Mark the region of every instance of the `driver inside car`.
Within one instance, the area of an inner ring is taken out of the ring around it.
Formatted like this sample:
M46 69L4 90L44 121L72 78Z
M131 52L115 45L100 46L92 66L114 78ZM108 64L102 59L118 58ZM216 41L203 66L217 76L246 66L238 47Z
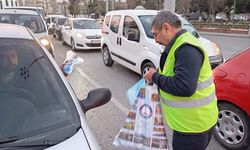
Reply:
M16 84L16 80L15 75L17 72L18 60L18 56L17 52L13 47L9 46L3 46L5 47L0 47L0 84L1 88L12 87Z

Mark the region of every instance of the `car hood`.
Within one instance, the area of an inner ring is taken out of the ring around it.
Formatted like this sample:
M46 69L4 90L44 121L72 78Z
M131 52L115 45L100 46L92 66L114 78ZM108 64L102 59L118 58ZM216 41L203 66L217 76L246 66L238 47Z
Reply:
M148 38L148 42L150 43L148 46L148 48L154 50L153 52L160 57L162 52L164 51L165 46L161 45L157 43L156 43L154 39Z
M216 56L220 54L221 53L219 49L216 44L205 38L201 37L198 38L198 39L203 45L209 57L210 56Z
M58 144L47 149L45 150L64 150L75 149L79 149L90 150L89 144L82 129L80 129L77 133L68 139L60 143L58 143Z
M102 35L101 30L102 29L77 29L76 28L75 33L79 33L83 34L87 36L99 35L100 37Z

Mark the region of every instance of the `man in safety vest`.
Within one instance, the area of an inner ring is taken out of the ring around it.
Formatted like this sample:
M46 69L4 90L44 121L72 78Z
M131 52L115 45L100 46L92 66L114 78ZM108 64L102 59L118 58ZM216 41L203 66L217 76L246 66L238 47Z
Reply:
M213 82L211 68L206 51L199 41L191 34L185 30L181 28L181 22L176 14L169 11L163 10L156 15L152 23L151 30L154 36L155 41L158 43L166 46L161 56L158 71L152 67L144 76L147 81L152 82L158 85L159 90L162 102L162 110L164 118L168 124L173 130L173 138L172 142L173 150L205 150L211 139L213 130L217 120L218 114L217 101L215 93L215 86Z

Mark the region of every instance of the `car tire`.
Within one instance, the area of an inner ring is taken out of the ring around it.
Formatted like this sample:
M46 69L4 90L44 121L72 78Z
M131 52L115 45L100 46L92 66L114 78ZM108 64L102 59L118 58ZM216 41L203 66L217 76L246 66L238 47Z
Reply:
M237 107L231 104L227 103L220 103L218 104L219 110L219 115L217 124L215 128L214 134L215 138L222 145L226 148L231 150L246 149L250 147L250 120L247 114Z
M102 55L103 61L106 66L111 67L112 66L114 62L111 57L109 51L108 47L104 47L102 50Z
M141 74L142 78L143 76L146 72L147 71L152 67L155 68L155 66L152 62L148 61L150 62L143 63L141 67Z
M76 51L75 43L73 39L71 39L71 47L73 51Z

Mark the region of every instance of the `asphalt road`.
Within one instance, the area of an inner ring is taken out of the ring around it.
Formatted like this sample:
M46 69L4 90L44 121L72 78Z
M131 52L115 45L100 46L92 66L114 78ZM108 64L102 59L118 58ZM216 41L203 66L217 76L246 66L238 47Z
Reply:
M91 89L99 87L107 87L111 89L112 93L112 99L109 103L102 107L91 110L87 113L87 118L89 122L89 125L97 139L103 150L114 150L118 149L113 146L112 143L115 137L123 124L129 108L129 103L125 96L127 89L140 79L139 75L116 63L110 68L105 66L102 61L101 52L100 50L89 50L87 51L78 51L77 55L83 58L84 62L78 66L76 70L73 75L68 78L73 84L72 85L76 93L80 99L86 96L87 92ZM244 38L230 37L218 36L204 35L204 37L216 42L219 46L221 48L222 52L226 59L230 57L234 53L240 50L250 46L250 38ZM61 64L66 55L66 51L71 47L62 45L62 43L54 39L53 38L53 42L55 47L55 53L56 59L59 65ZM213 138L206 150L224 150ZM169 130L168 133L172 133Z

